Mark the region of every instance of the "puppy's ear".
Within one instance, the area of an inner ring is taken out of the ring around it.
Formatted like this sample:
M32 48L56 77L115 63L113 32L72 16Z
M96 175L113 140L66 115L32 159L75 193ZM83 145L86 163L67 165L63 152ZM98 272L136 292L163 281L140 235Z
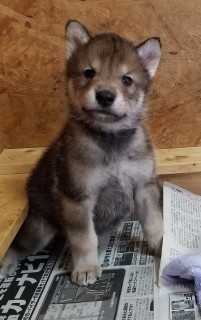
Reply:
M87 30L82 24L75 20L69 20L66 26L65 32L66 42L66 58L69 59L74 52L80 47L85 44L89 41L91 37Z
M144 42L138 46L137 46L136 50L137 48L138 53L142 60L145 67L149 74L151 78L153 77L156 71L160 60L161 54L161 43L159 38L150 38Z

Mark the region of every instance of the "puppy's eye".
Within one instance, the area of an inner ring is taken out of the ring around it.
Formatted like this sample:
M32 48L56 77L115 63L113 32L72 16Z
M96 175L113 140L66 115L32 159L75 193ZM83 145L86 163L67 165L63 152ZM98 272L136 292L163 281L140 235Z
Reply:
M126 86L131 86L132 82L133 84L133 79L129 76L123 76L122 79L123 84Z
M95 70L93 69L88 68L84 70L84 76L89 79L94 77L95 75Z

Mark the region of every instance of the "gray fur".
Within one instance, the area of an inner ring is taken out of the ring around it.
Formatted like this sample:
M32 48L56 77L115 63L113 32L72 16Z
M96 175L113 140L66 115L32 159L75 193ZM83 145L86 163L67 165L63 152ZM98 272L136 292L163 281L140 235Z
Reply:
M46 246L57 233L68 238L72 251L72 281L82 285L94 282L100 274L97 253L98 240L97 235L113 228L128 214L135 212L141 223L150 248L157 250L159 248L163 232L161 208L160 203L160 189L158 185L155 169L155 162L152 147L146 130L143 125L144 101L150 79L156 68L159 60L149 62L146 56L150 49L158 51L156 57L160 56L158 43L156 39L147 41L145 49L141 46L135 48L130 42L115 35L100 35L92 39L84 27L77 22L72 22L67 26L67 31L72 42L67 48L68 52L68 87L70 116L62 131L44 154L33 171L27 184L27 192L29 203L29 212L27 220L16 237L9 251L0 266L0 273L4 276L12 269L7 268L7 264L13 259L13 266L16 266L16 259L21 255L31 253ZM115 89L117 98L108 113L102 113L94 98L94 93L97 87L102 86ZM100 68L99 79L88 80L83 78L82 63L93 57L94 52L94 65ZM131 76L137 82L128 88L122 84L117 76L117 71L126 73L125 68L130 70L134 67ZM108 50L112 51L110 55L114 60L109 74L107 63ZM100 50L102 43L102 56L97 58L97 54ZM151 68L149 73L145 67L146 65ZM78 52L76 46L82 47ZM78 42L76 37L80 37Z

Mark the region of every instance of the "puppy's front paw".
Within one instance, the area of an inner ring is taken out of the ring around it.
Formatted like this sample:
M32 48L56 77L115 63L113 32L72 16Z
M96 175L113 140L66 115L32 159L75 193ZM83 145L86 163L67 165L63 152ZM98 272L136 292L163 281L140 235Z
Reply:
M76 267L73 270L71 276L71 282L77 284L81 286L86 286L89 284L93 284L101 275L101 269L99 265L97 264L93 265L90 265L80 269Z
M162 243L163 232L163 228L161 225L161 228L157 230L154 231L156 232L151 232L151 230L149 230L149 232L146 237L147 239L149 248L154 251L154 255L159 256L161 255Z
M149 249L153 250L154 251L154 255L160 256L162 247L162 240L164 231L163 228L163 222L159 211L158 215L158 219L152 220L152 224L150 224L144 225L144 234L146 239L148 243Z
M147 238L149 248L155 251L158 251L159 250L161 246L162 238L163 234L161 232L157 234L152 234L152 235L150 234Z
M17 255L13 249L8 249L8 250L4 257L0 263L0 279L3 278L4 278L12 274L16 271L18 263Z
M160 239L158 239L158 240L155 245L155 246L152 247L152 248L154 252L154 256L161 257L162 247L162 235Z

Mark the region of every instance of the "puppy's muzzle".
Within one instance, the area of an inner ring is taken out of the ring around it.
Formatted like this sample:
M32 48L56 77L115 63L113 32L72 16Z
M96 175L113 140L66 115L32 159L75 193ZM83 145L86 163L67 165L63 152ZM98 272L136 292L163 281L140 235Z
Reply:
M98 90L100 91L96 91L96 99L98 103L100 106L106 108L104 107L109 107L114 103L116 95L112 92L108 90Z

